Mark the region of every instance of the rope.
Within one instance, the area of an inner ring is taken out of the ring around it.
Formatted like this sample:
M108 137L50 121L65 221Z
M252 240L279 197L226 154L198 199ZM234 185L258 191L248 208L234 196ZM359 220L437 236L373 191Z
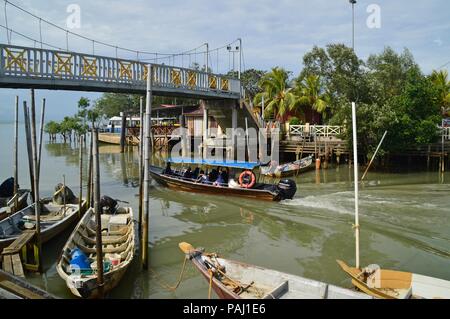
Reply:
M157 280L159 285L163 288L170 291L174 292L179 286L181 283L182 282L188 258L184 258L184 260L181 272L180 273L179 278L175 285L173 286L172 286L168 284L164 281L161 279L157 279L161 277L159 275L157 272L150 268L150 270Z

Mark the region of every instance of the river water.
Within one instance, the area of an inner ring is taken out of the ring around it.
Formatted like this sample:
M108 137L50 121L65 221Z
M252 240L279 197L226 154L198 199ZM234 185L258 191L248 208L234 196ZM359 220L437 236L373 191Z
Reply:
M293 200L271 203L224 196L205 195L169 190L152 182L150 193L150 214L149 245L150 271L142 271L137 257L119 285L109 296L116 298L207 298L208 284L192 266L188 265L183 281L175 293L163 287L177 282L184 256L178 249L178 243L184 241L225 257L350 288L350 281L337 265L336 258L354 264L354 236L352 231L354 199L351 169L346 164L317 172L312 170L296 178L298 190ZM360 191L361 265L376 263L383 267L418 273L450 280L450 174L441 175L436 172L401 171L403 173L369 173ZM138 149L121 154L116 146L100 145L101 194L129 202L137 217L138 205ZM46 136L43 147L40 184L41 196L51 196L55 185L63 180L65 174L66 184L78 193L78 148L77 144L49 143ZM45 275L27 273L27 280L59 297L72 298L64 282L57 274L55 264L61 250L71 231L67 231L43 246ZM12 176L13 124L0 124L0 180ZM23 125L20 129L19 181L22 188L30 188ZM153 158L155 164L161 163L160 159Z

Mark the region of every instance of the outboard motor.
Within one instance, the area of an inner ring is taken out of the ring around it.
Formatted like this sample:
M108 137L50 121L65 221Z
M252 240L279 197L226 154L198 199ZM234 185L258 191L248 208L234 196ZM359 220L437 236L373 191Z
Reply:
M100 211L104 213L111 214L115 214L115 213L117 209L117 205L118 205L117 201L110 197L105 195L101 197L100 202Z
M0 197L10 197L14 195L14 179L15 178L11 177L7 179L0 185Z
M277 185L278 190L280 191L281 197L283 199L291 199L293 198L295 194L297 189L295 181L294 181L290 179L282 179Z
M55 192L52 199L55 204L62 205L65 203L68 204L74 203L74 202L76 198L73 192L69 187L65 186L61 183L58 183L55 187Z

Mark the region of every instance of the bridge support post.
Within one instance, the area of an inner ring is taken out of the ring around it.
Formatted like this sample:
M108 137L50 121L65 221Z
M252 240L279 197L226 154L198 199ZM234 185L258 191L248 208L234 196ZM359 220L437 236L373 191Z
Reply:
M232 153L233 159L236 159L237 153L237 138L236 134L238 117L237 114L238 112L237 107L236 105L232 107L232 136L231 134L232 142Z
M202 146L203 144L203 150L202 155L203 153L203 158L206 158L207 154L207 148L208 130L208 110L205 101L202 101L203 107L203 141Z

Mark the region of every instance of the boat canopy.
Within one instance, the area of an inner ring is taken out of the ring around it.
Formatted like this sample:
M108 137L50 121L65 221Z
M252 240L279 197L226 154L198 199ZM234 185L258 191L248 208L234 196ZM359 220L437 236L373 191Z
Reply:
M188 157L173 157L166 160L166 161L171 163L184 164L200 165L217 166L234 168L247 169L251 170L261 165L257 162L249 162L230 160L220 161L213 159L194 158Z

